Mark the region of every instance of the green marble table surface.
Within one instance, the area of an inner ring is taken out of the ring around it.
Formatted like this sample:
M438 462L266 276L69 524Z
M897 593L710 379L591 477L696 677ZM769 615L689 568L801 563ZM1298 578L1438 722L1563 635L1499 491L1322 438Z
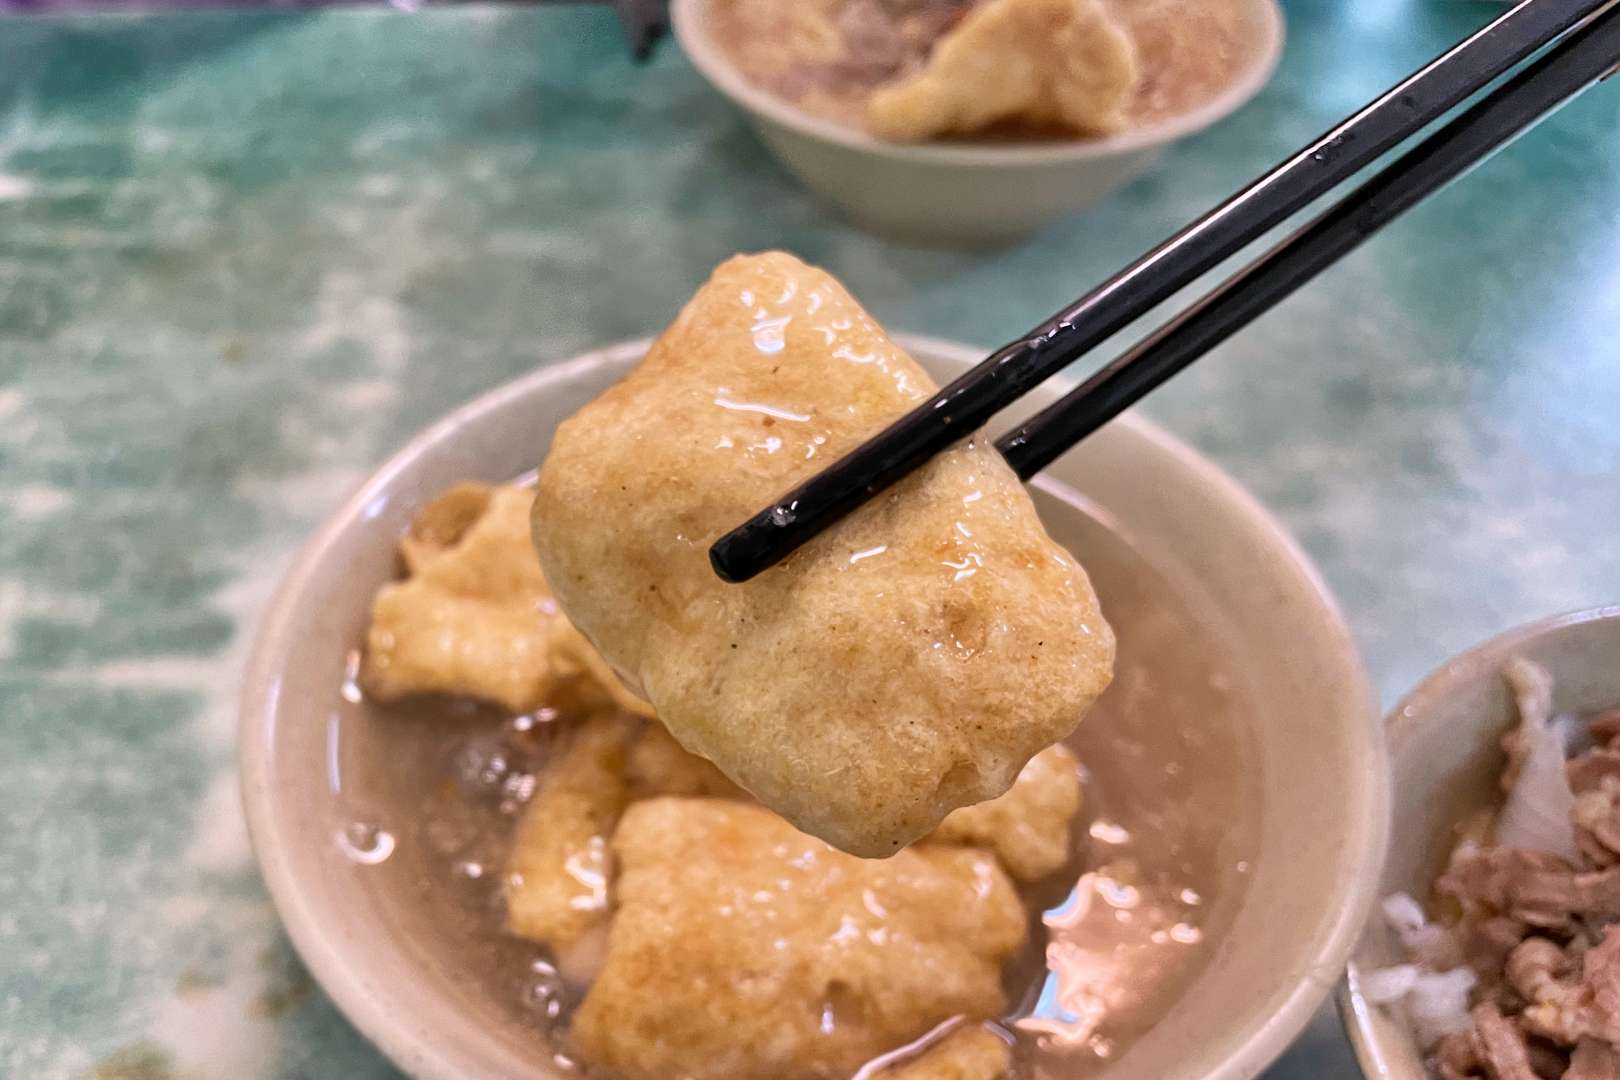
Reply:
M606 9L270 12L0 20L0 1078L366 1078L395 1074L309 982L287 945L252 865L234 788L233 695L251 625L300 538L384 455L450 406L529 369L602 343L658 330L716 261L735 251L782 245L832 269L890 326L990 345L1019 332L1499 8L1465 0L1295 0L1283 68L1262 97L1096 209L1003 253L968 255L896 247L856 232L802 193L672 47L634 68ZM1620 599L1620 83L1587 95L1156 395L1146 410L1228 468L1291 526L1337 591L1386 703L1452 652L1533 616ZM1334 1019L1326 1012L1272 1075L1299 1080L1355 1075Z

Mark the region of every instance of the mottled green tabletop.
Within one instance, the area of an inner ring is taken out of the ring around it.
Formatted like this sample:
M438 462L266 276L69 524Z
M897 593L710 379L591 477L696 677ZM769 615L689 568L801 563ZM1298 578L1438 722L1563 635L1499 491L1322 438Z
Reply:
M891 326L991 345L1023 329L1500 7L1460 0L1298 0L1281 74L1258 101L1092 212L994 256L898 249L854 231L803 194L670 46L646 69L629 63L611 14L601 9L296 12L0 21L0 1078L362 1078L394 1075L301 973L256 877L238 811L233 764L234 691L251 625L300 538L377 462L420 425L485 388L583 348L658 329L715 262L734 251L781 245L830 267ZM1349 260L1158 395L1146 409L1227 467L1292 526L1339 594L1386 702L1447 655L1514 622L1620 597L1620 84L1595 91ZM1355 1073L1327 1013L1275 1074L1301 1080Z

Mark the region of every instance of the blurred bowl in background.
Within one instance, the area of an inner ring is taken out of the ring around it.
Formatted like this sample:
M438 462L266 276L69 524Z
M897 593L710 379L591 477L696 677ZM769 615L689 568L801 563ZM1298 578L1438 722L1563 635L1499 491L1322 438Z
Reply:
M1283 14L1276 0L1248 0L1244 18L1249 51L1237 76L1210 101L1164 122L1099 138L982 143L959 141L906 144L884 141L856 128L818 117L748 81L708 31L707 14L711 0L672 0L673 29L681 47L705 78L744 111L768 147L808 188L836 204L858 225L880 235L923 244L986 246L1011 242L1093 203L1147 170L1171 143L1208 128L1250 100L1268 82L1280 57L1284 34Z

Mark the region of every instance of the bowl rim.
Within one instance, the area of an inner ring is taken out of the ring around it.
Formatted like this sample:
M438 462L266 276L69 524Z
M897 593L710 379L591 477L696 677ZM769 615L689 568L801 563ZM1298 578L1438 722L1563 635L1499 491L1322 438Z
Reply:
M1547 635L1576 626L1620 620L1620 603L1559 613L1514 626L1463 651L1432 669L1388 711L1383 721L1386 748L1392 758L1399 753L1403 735L1412 727L1414 715L1453 694L1459 684L1475 679L1482 670L1495 670L1525 645ZM1334 993L1335 1003L1358 1067L1369 1080L1391 1080L1393 1075L1386 1064L1381 1043L1371 1024L1371 1012L1379 1007L1367 1001L1351 975L1352 955Z
M1212 99L1195 108L1154 124L1103 137L1062 140L1034 140L1004 144L902 143L883 140L857 128L815 116L753 84L739 72L704 30L704 7L714 0L671 0L670 13L674 36L688 58L711 85L742 109L806 137L875 156L911 163L976 167L1041 166L1120 156L1159 147L1215 124L1251 100L1271 78L1280 62L1285 36L1285 21L1279 0L1252 0L1263 34L1254 57L1244 70Z
M327 924L294 872L284 834L274 821L269 747L273 743L280 682L278 655L300 614L295 599L340 536L374 514L374 505L417 460L487 413L603 365L644 355L654 338L647 337L619 342L541 367L479 395L422 429L394 453L309 536L285 571L254 636L239 698L238 753L241 798L256 860L285 932L318 984L350 1022L402 1071L421 1080L469 1080L465 1069L422 1030L393 1014L360 969L346 964L343 929ZM1331 635L1358 692L1344 711L1364 717L1363 755L1369 762L1364 815L1346 821L1345 854L1360 853L1369 872L1350 873L1333 917L1310 945L1308 962L1289 975L1292 986L1274 1012L1254 1022L1249 1034L1204 1080L1247 1080L1269 1065L1306 1026L1335 975L1340 974L1371 912L1387 842L1391 801L1386 753L1375 702L1362 657L1339 606L1321 573L1287 529L1245 488L1197 450L1133 410L1113 420L1193 474L1267 534L1320 606L1324 633ZM897 333L894 339L909 352L969 365L983 358L984 350L928 336Z

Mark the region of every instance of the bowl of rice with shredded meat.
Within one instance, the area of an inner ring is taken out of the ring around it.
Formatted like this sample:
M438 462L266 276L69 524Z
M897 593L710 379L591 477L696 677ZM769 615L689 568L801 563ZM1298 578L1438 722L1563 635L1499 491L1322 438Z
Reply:
M1388 1080L1615 1080L1620 1077L1620 605L1545 620L1503 635L1440 668L1395 709L1387 723L1395 793L1394 829L1381 889L1384 899L1347 973L1340 1004L1365 1075Z
M1096 201L1148 168L1170 143L1209 127L1253 97L1269 78L1281 53L1283 22L1277 0L674 0L671 9L676 37L702 76L740 108L784 166L864 228L895 238L927 243L990 244L1012 240Z

